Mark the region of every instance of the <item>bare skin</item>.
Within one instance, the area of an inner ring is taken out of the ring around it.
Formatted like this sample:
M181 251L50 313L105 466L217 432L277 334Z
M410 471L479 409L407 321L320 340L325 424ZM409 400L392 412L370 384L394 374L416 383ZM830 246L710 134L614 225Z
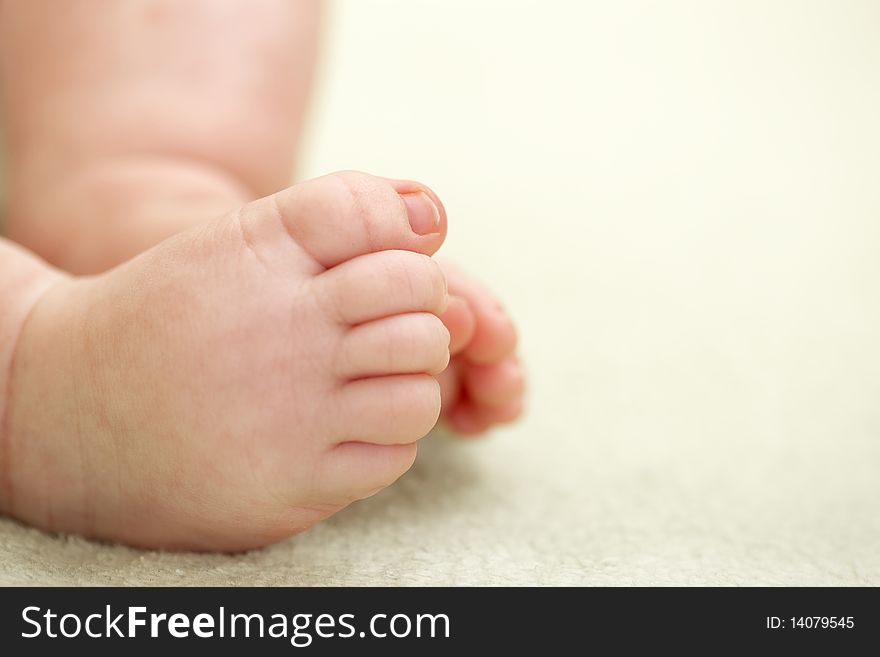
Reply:
M231 550L259 546L290 535L392 482L410 466L419 440L441 414L459 433L478 433L520 415L524 382L515 357L516 331L492 294L454 266L431 259L446 233L446 215L436 195L420 184L353 173L336 174L286 189L303 120L316 43L317 5L270 0L259 3L145 1L122 3L0 3L0 46L10 173L9 234L58 269L0 240L0 510L42 527L165 548Z

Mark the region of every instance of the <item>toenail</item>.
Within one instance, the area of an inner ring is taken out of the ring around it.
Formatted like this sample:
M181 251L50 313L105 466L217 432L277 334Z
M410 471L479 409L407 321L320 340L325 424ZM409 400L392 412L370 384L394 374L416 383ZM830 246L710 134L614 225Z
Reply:
M403 194L400 196L403 200L407 211L409 222L413 231L419 235L426 235L439 232L440 224L440 215L439 210L435 204L427 194L421 191Z

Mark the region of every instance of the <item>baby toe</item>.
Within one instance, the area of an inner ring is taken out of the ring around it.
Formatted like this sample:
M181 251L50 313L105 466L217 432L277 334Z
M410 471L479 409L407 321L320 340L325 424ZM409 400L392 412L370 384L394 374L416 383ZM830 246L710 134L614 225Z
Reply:
M336 353L336 375L345 379L351 379L399 374L415 374L419 373L438 374L444 370L449 362L450 333L438 317L429 313L405 313L358 325L348 331Z
M521 416L523 409L522 400L517 400L503 406L495 407L482 406L466 400L452 410L446 420L453 430L462 435L475 435L485 432L494 425L512 422Z
M404 374L360 379L346 383L337 393L337 417L333 418L336 443L359 442L387 445L411 444L429 433L436 423L440 413L441 404L439 384L435 378L426 374Z
M411 467L417 455L417 444L381 445L358 442L349 442L338 445L328 454L321 466L320 486L325 496L339 504L344 504L368 497L390 485Z
M449 331L450 335L449 352L454 355L464 350L473 338L476 327L476 318L468 303L464 298L450 295L446 309L440 317Z
M313 280L318 301L323 304L327 312L340 323L354 325L402 313L427 312L439 315L446 309L448 296L445 276L435 261L427 256L406 251L383 251L356 258L324 272Z
M497 363L515 352L518 339L515 327L511 319L500 309L493 307L489 308L481 307L474 309L476 324L473 336L463 353L472 362L478 364L490 364Z
M496 363L515 352L517 341L517 333L513 322L501 306L497 298L482 284L450 263L443 261L441 265L446 276L450 295L465 299L474 318L474 330L463 351L467 358L473 362L483 364Z
M469 400L476 404L491 407L503 407L522 398L524 393L525 381L520 364L513 358L508 358L501 362L490 365L480 365L472 364L462 369L463 384Z

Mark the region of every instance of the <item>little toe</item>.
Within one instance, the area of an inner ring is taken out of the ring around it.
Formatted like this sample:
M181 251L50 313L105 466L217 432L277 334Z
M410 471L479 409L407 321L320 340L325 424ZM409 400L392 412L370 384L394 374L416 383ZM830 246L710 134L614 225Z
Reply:
M467 436L480 434L488 430L491 425L489 421L482 417L477 408L471 404L464 402L454 409L446 419L447 424L458 434Z
M350 442L337 445L326 456L320 470L320 485L324 493L337 503L344 504L371 496L390 485L411 467L417 455L417 444L381 445L358 442Z
M445 420L456 433L463 435L474 435L482 433L495 425L512 422L520 417L524 408L521 400L515 401L503 406L495 407L480 406L466 399L456 407Z

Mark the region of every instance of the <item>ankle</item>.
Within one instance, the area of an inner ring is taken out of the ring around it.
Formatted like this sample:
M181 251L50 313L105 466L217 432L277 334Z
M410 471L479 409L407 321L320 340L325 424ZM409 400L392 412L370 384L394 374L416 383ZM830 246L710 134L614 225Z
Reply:
M168 237L221 214L249 200L252 195L235 177L207 162L165 156L127 156L97 162L62 177L56 184L46 185L31 192L14 186L10 193L9 235L58 267L77 274L92 274L107 270L150 248Z

